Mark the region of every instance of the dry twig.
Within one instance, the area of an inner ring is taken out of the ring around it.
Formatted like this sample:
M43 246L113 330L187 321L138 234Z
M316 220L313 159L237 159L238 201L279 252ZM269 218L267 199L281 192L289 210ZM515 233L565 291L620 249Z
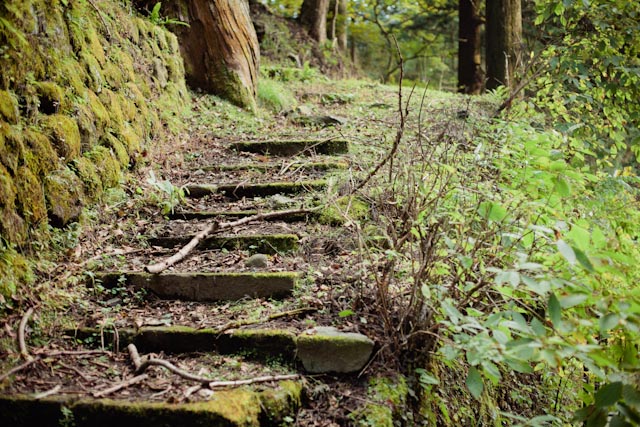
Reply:
M122 389L138 383L148 378L148 374L141 374L119 383L109 388L99 391L92 393L93 397L97 398L106 396Z
M185 371L177 367L170 362L162 359L148 358L142 359L139 354L134 344L129 344L128 348L131 358L136 369L135 373L139 375L145 371L149 366L160 366L185 379L199 383L209 388L233 387L243 385L265 382L289 380L300 378L298 374L283 375L265 376L242 380L228 381L213 381L209 378L198 376Z
M298 214L312 213L320 208L314 208L312 209L296 209L265 213L258 214L239 219L234 221L218 223L214 222L210 224L204 229L195 235L192 240L183 247L175 254L158 263L147 265L144 271L155 274L160 273L175 264L181 261L203 240L212 234L223 230L232 228L252 222Z
M234 329L243 326L265 323L279 318L286 317L296 316L298 315L317 311L317 309L312 307L304 307L283 312L276 313L269 315L266 319L250 320L246 320L232 321L225 324L217 331L221 333L230 329Z
M58 384L51 389L40 393L38 393L33 396L35 400L43 399L58 393L61 389L61 385L59 384Z
M34 310L31 306L23 316L20 322L18 330L18 340L20 352L23 357L28 360L29 360L33 357L29 354L25 339L25 329L29 319L33 313Z

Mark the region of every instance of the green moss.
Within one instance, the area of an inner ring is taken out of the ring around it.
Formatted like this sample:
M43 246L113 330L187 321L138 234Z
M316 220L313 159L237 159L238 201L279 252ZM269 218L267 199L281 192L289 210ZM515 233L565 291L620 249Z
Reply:
M333 225L340 225L349 220L354 220L361 221L369 217L370 206L360 198L353 196L345 196L339 198L334 202L322 210L319 220L321 223Z
M27 222L32 225L37 224L44 220L47 216L42 183L32 172L28 167L24 166L17 171L15 179L15 184L17 192L17 206L18 210Z
M39 112L50 115L58 113L65 109L68 105L65 101L65 94L63 89L55 83L47 81L48 82L37 82L35 85L39 102Z
M49 137L59 156L64 158L67 162L71 161L80 155L81 149L81 141L79 129L75 120L67 116L60 114L55 114L43 118L42 123L46 133Z
M86 91L86 87L84 83L88 77L85 68L74 58L67 57L60 61L59 66L60 67L57 74L61 85L64 87L68 87L72 88L74 93L79 96L83 96L84 92Z
M125 119L123 114L122 107L120 104L119 99L116 93L108 89L104 89L99 95L99 99L106 108L107 109L111 126L114 129L120 129L124 125Z
M110 149L122 167L129 167L129 155L126 148L116 137L109 133L101 139L100 144Z
M82 182L70 169L66 168L54 172L48 175L45 179L45 196L50 222L55 227L63 227L72 222L77 221L82 211L84 203L84 194L82 190Z
M22 133L20 128L16 126L10 126L4 122L0 122L0 161L10 172L15 173L18 167L24 159L24 149Z
M98 172L98 168L94 162L90 159L85 155L75 159L72 166L76 174L82 181L84 185L85 193L90 200L96 200L102 194L103 184Z
M141 148L141 138L128 123L124 123L124 126L120 128L119 134L121 142L124 144L130 157L132 157L136 154L140 152Z
M96 165L98 174L100 177L104 189L114 187L119 183L121 176L121 170L120 165L117 159L108 148L101 146L97 146L85 155Z
M109 62L102 67L102 74L108 86L112 90L117 91L121 89L125 83L125 79L117 63Z
M109 127L111 119L109 113L97 95L92 91L88 89L87 94L88 104L93 114L96 121L96 127L99 129L104 129Z
M80 52L79 57L81 62L84 66L86 71L86 85L96 93L100 93L104 85L104 80L103 76L101 72L101 68L96 58L87 51L84 50Z
M369 402L349 415L350 417L357 425L381 427L394 427L394 418L399 418L399 415L404 415L406 420L406 415L405 410L407 403L406 401L409 393L409 389L405 377L399 376L394 379L382 377L373 378L370 382L367 393Z
M4 310L12 305L12 297L19 293L19 289L23 286L32 283L34 279L33 271L27 259L12 248L2 245L0 248L0 295L4 296L4 301L0 303L0 313L4 312ZM3 213L0 210L0 215Z
M8 91L0 90L0 119L2 119L9 123L13 124L17 123L18 119L18 105L14 95L13 95Z
M58 168L60 163L56 152L47 136L39 132L32 130L27 130L24 134L25 158L25 162L32 171L39 176L42 177Z
M265 390L259 393L262 410L262 419L265 420L267 425L283 425L285 417L294 415L301 404L301 396L303 387L301 381L283 381L279 383L277 388Z

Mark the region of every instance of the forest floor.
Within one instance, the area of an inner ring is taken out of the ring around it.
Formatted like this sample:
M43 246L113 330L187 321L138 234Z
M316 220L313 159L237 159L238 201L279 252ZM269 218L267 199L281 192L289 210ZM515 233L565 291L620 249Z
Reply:
M187 114L185 130L172 139L154 142L138 161L121 190L114 192L86 216L85 225L61 237L74 243L60 261L41 273L42 285L53 284L51 293L41 298L52 304L34 315L40 317L41 330L27 329L28 351L37 358L18 372L2 393L80 398L101 396L100 392L134 377L130 355L124 349L129 331L166 327L223 332L272 330L297 335L317 326L334 326L341 331L362 333L375 342L372 358L358 374L307 374L300 363L280 354L258 355L245 345L223 353L199 351L185 353L157 344L152 353L188 372L216 380L239 380L266 376L297 375L304 387L303 402L295 420L289 415L282 416L279 423L312 426L349 425L358 409L376 401L366 389L372 377L391 376L401 368L382 351L384 335L371 297L374 280L363 252L363 233L359 219L375 217L375 204L364 195L357 200L350 198L354 185L385 157L398 133L400 104L407 115L406 137L428 141L443 136L470 144L474 130L466 123L470 115L476 126L491 115L496 105L486 98L470 98L416 88L404 88L400 102L398 88L361 81L312 80L285 83L299 105L290 111L252 115L210 96L194 94L192 110ZM198 248L161 274L196 273L274 274L292 272L299 274L295 288L283 296L210 301L187 301L159 296L152 291L129 286L123 272L142 272L146 266L170 256L212 221L233 221L232 212L264 213L276 210L309 210L303 221L287 218L245 223L224 232L224 241ZM160 368L152 368L140 382L103 395L115 400L179 403L208 401L216 391ZM294 141L348 141L349 152L320 154L315 147L293 156L234 151L233 144L248 141ZM284 183L296 186L297 190L280 189L244 196L234 193L253 184ZM228 185L227 191L196 197L187 190L191 184ZM17 316L3 320L3 339L16 339ZM3 372L19 363L15 353L3 361ZM218 212L207 217L186 220L185 213ZM255 253L265 254L266 263L246 264ZM111 285L100 275L107 271L119 278ZM275 386L274 382L248 386L259 391ZM285 239L282 248L270 236L276 235Z

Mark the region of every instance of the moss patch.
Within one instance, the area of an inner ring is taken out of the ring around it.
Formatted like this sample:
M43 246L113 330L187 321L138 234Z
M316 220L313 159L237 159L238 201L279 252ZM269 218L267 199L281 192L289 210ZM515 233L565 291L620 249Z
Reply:
M401 414L406 421L410 421L406 419L407 414L403 413L407 405L407 400L409 393L409 389L406 380L402 375L395 378L377 377L370 380L367 393L369 402L352 413L349 417L358 425L388 427L394 427L394 419L399 419Z
M0 118L1 118L9 123L17 124L18 114L18 106L16 101L13 95L9 92L4 90L0 90Z
M75 120L67 116L60 114L56 114L45 117L42 122L46 132L50 138L59 156L65 159L67 163L79 156L81 151L81 141L79 129Z
M334 203L330 204L322 210L319 220L322 223L332 225L341 225L350 219L353 220L361 221L369 217L370 206L360 198L353 196L345 196L336 199Z
M43 177L57 168L59 164L58 160L58 156L49 140L47 136L39 132L32 130L27 130L24 135L25 157L25 161L31 171L39 177Z
M35 85L39 102L39 111L44 114L50 115L59 113L66 105L65 100L65 94L62 88L53 82L37 82Z
M65 226L71 222L77 221L82 211L84 203L84 194L82 190L82 182L70 169L66 168L54 172L48 175L44 180L47 206L50 222L55 227L61 227Z
M91 160L93 164L97 166L97 172L100 177L104 189L113 187L118 184L121 177L121 171L120 164L117 159L108 148L100 146L96 146L90 152L86 154L87 158Z
M23 214L25 219L29 224L36 225L45 219L47 215L47 211L45 206L44 191L41 181L35 176L29 168L24 166L18 169L15 179L15 183L17 191L17 207Z

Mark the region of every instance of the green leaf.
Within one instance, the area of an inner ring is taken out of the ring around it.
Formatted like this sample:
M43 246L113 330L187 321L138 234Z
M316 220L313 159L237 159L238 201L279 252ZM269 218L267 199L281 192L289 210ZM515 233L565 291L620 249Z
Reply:
M622 394L623 386L621 382L612 382L614 383L607 384L603 386L596 392L595 397L595 406L598 408L604 408L613 405L617 402L622 398Z
M478 212L483 218L497 222L503 221L507 214L506 209L499 204L491 202L482 202L479 207Z
M620 316L614 313L609 313L599 319L599 323L600 333L604 333L612 329L619 324Z
M570 294L559 299L560 304L563 309L571 308L582 303L588 299L588 296L584 294Z
M571 190L570 185L563 176L559 176L554 179L555 187L555 189L561 197L567 197L571 195Z
M562 255L571 265L575 265L577 259L574 251L572 247L563 240L561 239L556 242L558 250Z
M551 320L554 326L558 327L561 322L561 309L562 311L561 305L558 299L554 293L551 293L548 302L548 313Z
M344 310L338 313L339 317L342 318L350 316L354 314L355 314L354 311L347 309L348 310Z
M483 391L484 386L482 378L480 372L474 367L470 367L469 370L468 375L466 379L466 385L472 396L477 399L480 399Z
M640 391L633 386L629 384L625 384L623 387L622 393L625 401L628 405L632 406L640 410Z
M592 273L595 271L593 264L591 262L587 256L582 250L575 248L573 248L576 258L580 265L588 271Z

